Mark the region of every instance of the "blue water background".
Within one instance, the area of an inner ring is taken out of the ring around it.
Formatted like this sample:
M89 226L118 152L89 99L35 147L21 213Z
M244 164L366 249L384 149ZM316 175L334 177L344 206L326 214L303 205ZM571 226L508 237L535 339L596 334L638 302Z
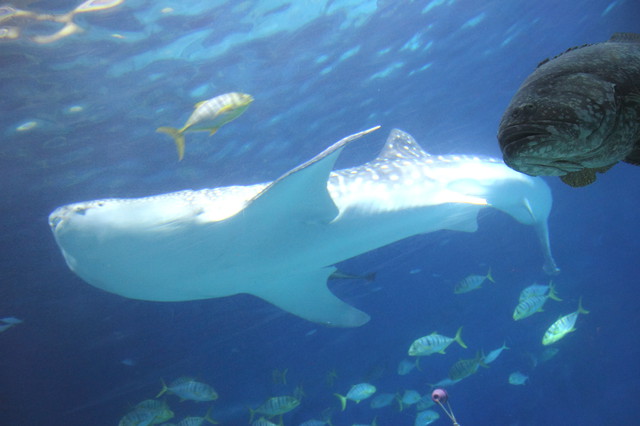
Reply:
M361 164L376 157L389 130L396 127L411 133L428 152L500 156L495 134L502 113L521 82L542 60L575 45L604 41L617 31L640 32L640 5L632 0L520 1L219 1L149 2L128 0L116 8L75 17L85 31L44 46L29 41L28 36L53 30L46 24L24 24L24 38L1 42L0 191L2 199L0 315L22 318L25 322L0 334L0 417L6 425L114 425L134 404L159 392L160 382L189 374L215 386L221 397L214 404L169 401L178 418L203 414L213 404L212 417L226 424L247 424L249 410L271 396L290 393L300 383L306 394L300 407L285 416L285 425L296 425L332 406L334 426L371 422L375 416L379 425L412 425L416 409L370 409L368 401L350 405L341 414L334 392L345 393L351 385L369 379L382 393L415 389L424 393L460 358L472 358L478 349L491 350L506 342L510 348L495 363L451 388L451 402L461 425L576 425L637 424L640 391L638 289L638 169L625 164L616 166L591 186L576 190L548 178L555 200L550 222L552 248L562 272L555 280L562 302L549 302L544 312L517 323L510 318L521 289L537 280L545 282L541 254L533 230L496 211L482 212L477 233L441 232L413 237L344 262L339 269L355 274L377 273L375 282L335 281L329 285L337 295L373 316L369 324L356 329L332 329L304 321L250 296L179 303L156 303L130 300L90 287L68 270L48 228L47 216L57 205L98 198L143 196L179 190L270 181L344 136L378 124L384 128L347 148L337 163L339 168ZM210 138L204 133L188 135L185 160L178 163L173 142L154 131L158 126L183 124L195 102L229 91L251 93L256 99L245 114ZM435 354L422 362L423 371L399 377L395 369L413 339L435 331L452 336L460 325L469 350L452 345L445 356ZM541 352L540 338L551 322L576 308L580 296L591 313L578 318L577 330L555 345L559 355L534 367L530 356ZM490 266L497 281L469 294L453 295L452 286L467 274L485 272ZM31 11L63 13L78 3L59 0L26 4ZM507 376L516 369L531 376L526 386L509 386ZM271 370L288 368L288 385L273 383ZM334 368L338 374L334 388L325 385L325 376ZM32 120L37 126L25 132L17 128Z

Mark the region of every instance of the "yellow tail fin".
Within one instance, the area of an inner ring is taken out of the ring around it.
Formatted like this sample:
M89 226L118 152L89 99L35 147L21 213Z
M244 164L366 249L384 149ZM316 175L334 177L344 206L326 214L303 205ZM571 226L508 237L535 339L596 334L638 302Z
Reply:
M580 297L579 302L578 311L576 311L580 314L588 314L589 312L589 311L583 308L582 303L582 297Z
M486 277L490 282L495 283L495 281L492 275L492 271L490 267L487 273Z
M347 398L346 397L336 393L334 393L334 396L338 397L340 401L341 405L341 411L344 411L346 407L347 402Z
M167 388L166 384L163 379L161 379L162 389L155 397L155 398L159 398L161 396L166 392L168 391L168 386Z
M212 424L218 424L220 423L216 421L210 417L210 413L211 413L213 407L211 407L207 412L205 415L204 420Z
M549 284L549 292L548 297L553 300L560 301L562 301L562 299L560 299L555 291L555 287L551 281Z
M454 340L462 347L466 349L467 347L467 346L462 340L461 335L462 327L460 327L457 331L456 336L455 334Z
M185 146L185 139L183 133L180 129L169 127L160 127L156 129L156 132L165 133L173 138L177 148L179 160L182 160L184 156Z

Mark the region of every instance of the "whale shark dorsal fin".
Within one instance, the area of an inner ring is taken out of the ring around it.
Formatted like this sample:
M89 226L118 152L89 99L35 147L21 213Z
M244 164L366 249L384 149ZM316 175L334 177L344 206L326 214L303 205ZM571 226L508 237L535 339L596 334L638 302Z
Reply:
M384 147L378 157L378 159L385 159L389 160L402 159L416 159L430 157L430 156L416 141L410 134L398 129L393 129L390 133Z
M288 172L267 186L251 200L240 214L246 219L255 216L258 221L266 224L265 218L281 220L285 215L287 220L298 222L317 222L328 223L337 216L338 211L327 189L327 182L336 160L341 152L347 144L381 127L378 126L347 137L337 142L310 160ZM286 210L281 206L287 206Z

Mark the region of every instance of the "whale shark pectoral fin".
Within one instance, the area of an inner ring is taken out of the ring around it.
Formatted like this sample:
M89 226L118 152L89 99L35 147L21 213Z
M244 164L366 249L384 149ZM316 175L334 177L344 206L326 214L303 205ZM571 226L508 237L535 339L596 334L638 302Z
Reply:
M328 278L336 269L332 267L328 267L286 277L287 283L278 282L259 286L248 292L294 315L310 321L336 327L358 327L368 322L370 318L367 314L349 305L338 298L329 290L326 283Z
M251 200L241 214L247 218L257 214L261 219L282 219L282 215L286 215L288 220L311 223L328 223L337 216L338 211L327 189L327 183L336 160L346 145L355 140L381 127L378 126L347 137L337 142L312 159L293 169L269 185ZM265 217L268 213L272 217Z

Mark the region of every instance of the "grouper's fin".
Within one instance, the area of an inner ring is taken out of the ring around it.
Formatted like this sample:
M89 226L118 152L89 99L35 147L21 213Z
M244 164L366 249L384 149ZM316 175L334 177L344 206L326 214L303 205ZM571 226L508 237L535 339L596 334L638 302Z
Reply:
M285 288L278 282L258 287L250 293L284 310L304 319L329 326L340 327L358 327L368 322L370 318L367 314L347 304L331 293L326 284L328 277L336 270L333 266L310 271L297 273L286 277L289 285Z
M629 164L640 166L640 142L639 140L636 144L635 148L627 155L623 161Z
M173 138L177 148L179 160L182 160L184 156L185 146L185 140L184 135L182 130L176 128L170 127L160 127L155 130L158 132L167 134Z

